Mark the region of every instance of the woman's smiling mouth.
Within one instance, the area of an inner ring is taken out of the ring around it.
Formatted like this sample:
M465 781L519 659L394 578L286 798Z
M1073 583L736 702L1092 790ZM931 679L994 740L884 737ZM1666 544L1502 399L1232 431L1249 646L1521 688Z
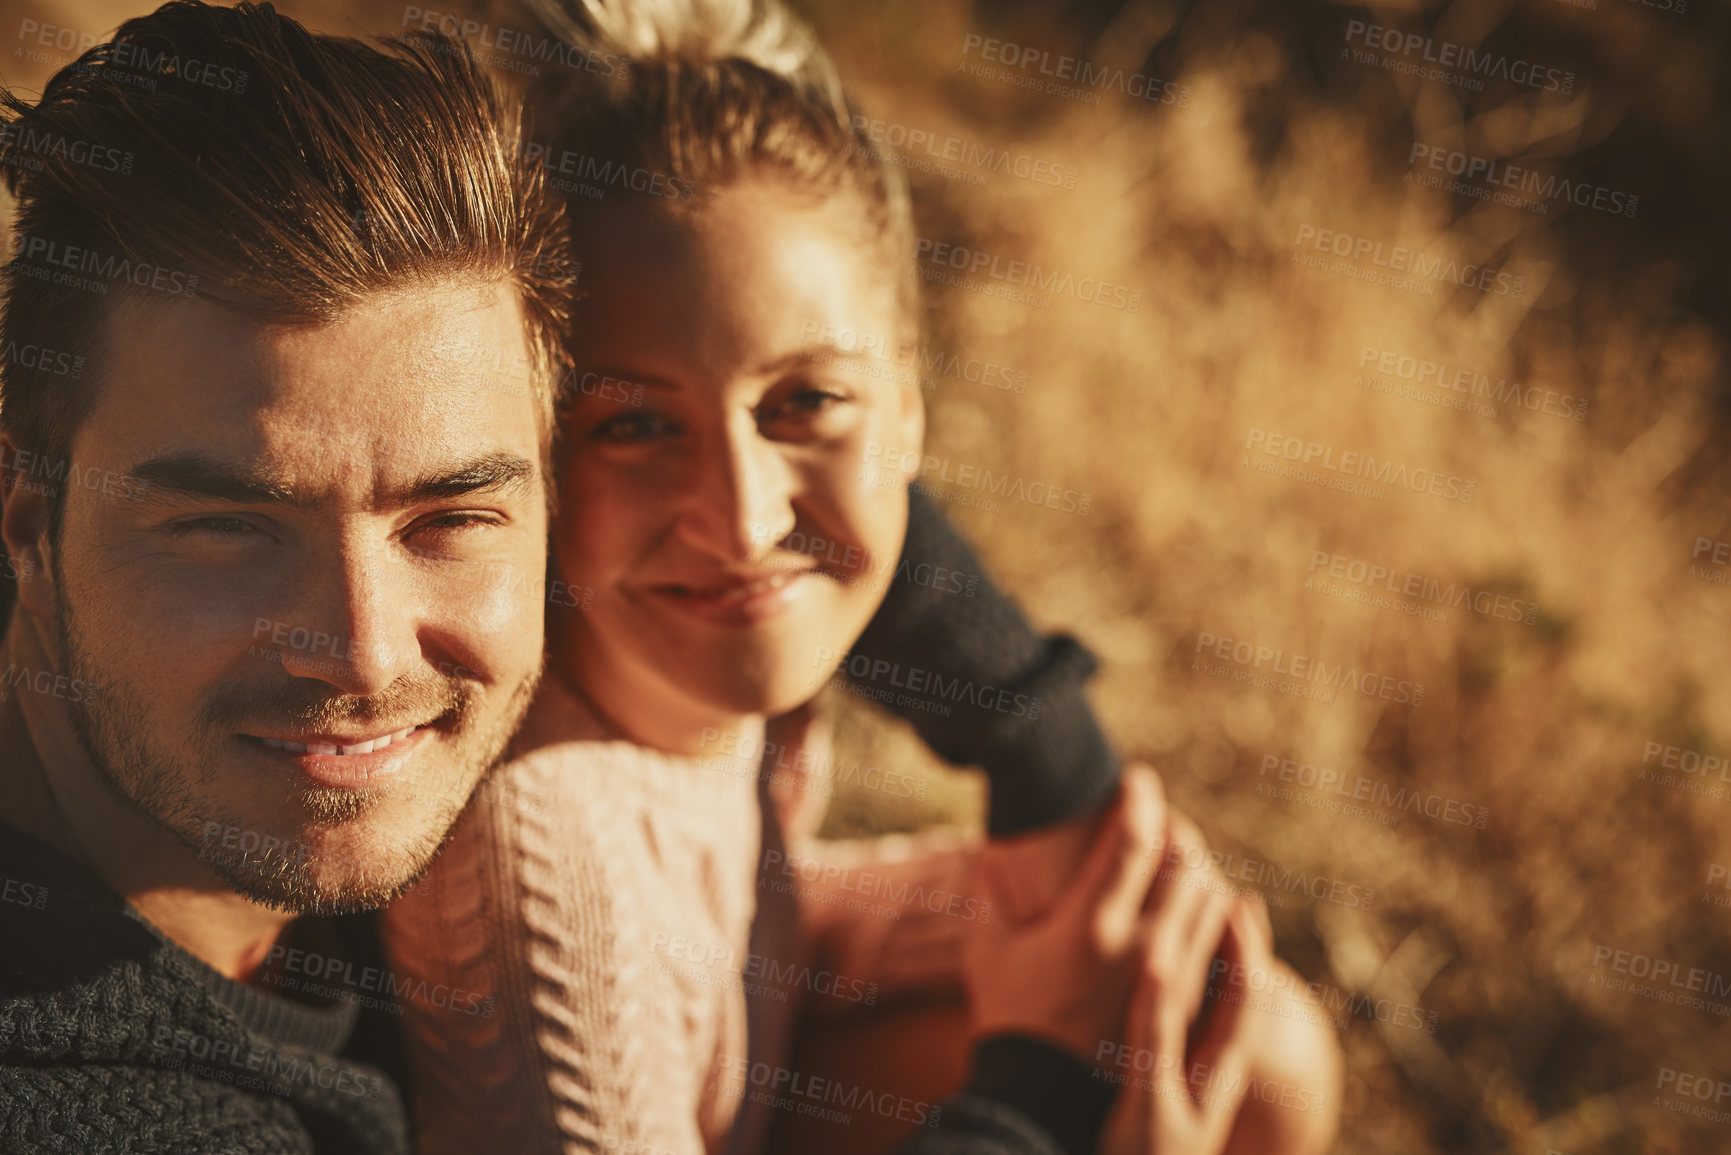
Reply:
M813 567L799 570L782 570L720 575L693 582L662 582L648 586L648 591L659 603L675 608L712 624L735 626L754 625L778 615L803 597L818 569Z

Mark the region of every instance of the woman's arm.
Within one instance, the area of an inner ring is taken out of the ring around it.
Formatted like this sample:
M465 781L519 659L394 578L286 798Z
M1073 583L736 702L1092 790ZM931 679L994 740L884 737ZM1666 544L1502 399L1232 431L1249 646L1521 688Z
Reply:
M1084 682L1096 670L1093 656L1071 636L1039 636L1012 601L991 583L975 553L930 499L910 491L909 530L883 603L852 651L854 655L941 675L947 682L972 683L968 702L956 701L947 715L885 703L890 710L905 718L933 750L951 763L982 766L991 782L987 832L994 837L1024 833L1089 814L1108 802L1120 767L1084 695ZM864 687L878 689L867 679L857 679Z

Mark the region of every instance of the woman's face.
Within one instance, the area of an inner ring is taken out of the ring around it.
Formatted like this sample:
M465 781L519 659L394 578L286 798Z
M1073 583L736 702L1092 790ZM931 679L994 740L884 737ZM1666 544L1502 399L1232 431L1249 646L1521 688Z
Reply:
M924 413L914 376L892 359L904 328L880 245L857 229L863 214L851 197L807 198L771 182L748 182L720 191L689 216L625 207L591 219L584 249L574 404L566 421L554 563L587 607L554 612L549 621L556 664L632 739L666 749L701 752L706 729L746 715L781 713L809 699L872 617L906 535L906 474L881 468L885 461L918 463Z

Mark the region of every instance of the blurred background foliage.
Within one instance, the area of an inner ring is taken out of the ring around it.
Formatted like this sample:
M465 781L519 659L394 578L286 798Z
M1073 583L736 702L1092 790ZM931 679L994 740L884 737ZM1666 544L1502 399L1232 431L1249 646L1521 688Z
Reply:
M1720 664L1731 649L1731 591L1694 543L1731 540L1727 477L1731 155L1731 11L1719 0L1688 0L1685 12L1626 0L1463 0L1366 6L1285 0L806 0L802 4L868 113L893 124L1074 169L1074 188L956 161L946 176L913 149L907 163L922 237L1140 291L1135 313L1054 295L1045 309L949 285L927 286L926 343L1027 375L1021 394L941 374L928 380L930 455L1088 494L1086 517L1011 501L998 510L949 505L993 572L1044 628L1073 631L1102 657L1094 699L1125 756L1151 761L1221 853L1376 892L1367 909L1277 888L1270 898L1281 951L1309 980L1436 1013L1435 1035L1360 1015L1342 1023L1349 1078L1341 1152L1701 1152L1731 1149L1731 1125L1686 1117L1656 1081L1664 1068L1731 1079L1727 1019L1592 983L1601 946L1731 976L1731 937L1713 866L1731 866L1731 800L1642 780L1647 743L1731 753L1731 698ZM930 788L923 802L838 790L826 826L836 836L980 821L978 779L939 767L902 726L853 699L838 700L842 757L922 776ZM1475 481L1470 504L1392 487L1378 500L1246 468L1250 430L1289 435ZM1203 634L1242 640L1423 684L1422 706L1344 692L1327 704L1210 676L1193 665ZM1357 61L1346 37L1355 19L1575 74L1567 94L1493 78L1478 92ZM1295 263L1306 226L1493 267L1525 281L1521 299L1432 279L1428 295ZM1538 603L1532 625L1452 607L1440 622L1307 589L1318 552ZM1552 200L1537 212L1423 186L1415 143L1506 162L1640 198L1633 217ZM1366 386L1363 350L1386 350L1589 401L1584 423L1505 401L1468 412ZM1268 793L1270 755L1486 810L1483 830L1397 810L1394 826ZM1169 104L1108 90L1082 101L970 73L970 35L1156 78L1184 94ZM287 0L278 6L323 31L385 35L404 25L403 3ZM145 7L104 0L8 1L9 24L32 18L101 34ZM1 49L6 83L39 90L48 68ZM442 8L530 29L514 0Z

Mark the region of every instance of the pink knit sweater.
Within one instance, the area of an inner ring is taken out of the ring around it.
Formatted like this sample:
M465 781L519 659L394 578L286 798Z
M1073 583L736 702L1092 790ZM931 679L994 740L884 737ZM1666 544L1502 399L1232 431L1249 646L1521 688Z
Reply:
M399 979L423 980L431 995L404 1008L420 1155L604 1151L635 1155L749 1155L760 1150L774 1113L771 1096L751 1095L750 1071L784 1064L801 1008L867 1006L887 991L954 983L960 938L980 913L964 905L974 860L968 850L892 840L848 847L791 837L754 759L722 754L703 759L675 758L618 739L583 701L549 677L506 766L479 793L428 876L383 915L388 966Z

